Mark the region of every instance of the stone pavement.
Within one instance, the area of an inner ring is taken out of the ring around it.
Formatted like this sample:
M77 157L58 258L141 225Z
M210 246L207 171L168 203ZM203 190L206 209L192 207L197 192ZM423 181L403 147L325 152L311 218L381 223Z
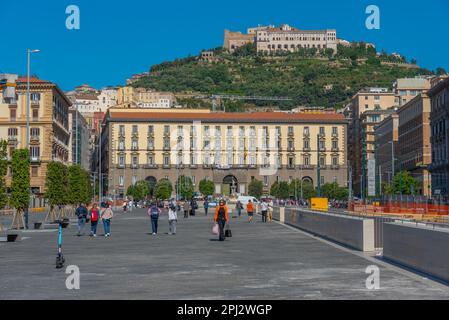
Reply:
M180 218L178 222L178 234L172 237L167 234L168 229L167 215L161 216L159 235L152 237L150 222L144 210L139 209L129 213L118 212L112 222L112 237L76 237L76 223L64 230L63 251L66 258L66 265L77 265L81 273L81 290L67 290L65 284L66 278L65 269L55 269L57 232L52 230L24 232L24 241L17 243L0 243L0 299L449 299L449 287L383 262L378 259L320 240L293 228L275 223L263 224L257 216L255 223L249 224L245 217L230 220L234 237L224 242L219 242L211 233L211 216L205 217L202 212L187 219ZM367 290L365 286L365 268L373 263L380 267L380 290ZM99 234L103 234L103 228L99 225Z

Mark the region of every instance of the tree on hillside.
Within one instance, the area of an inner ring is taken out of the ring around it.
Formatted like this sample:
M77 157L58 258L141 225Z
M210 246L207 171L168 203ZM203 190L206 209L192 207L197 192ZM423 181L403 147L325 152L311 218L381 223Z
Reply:
M22 216L25 209L29 207L30 193L30 160L29 151L26 149L16 149L13 153L12 158L12 162L11 166L12 174L11 191L10 206L18 210L14 216L12 225L16 224L19 229L21 220L24 228L25 227Z
M256 198L260 198L262 196L263 190L263 185L262 181L255 179L251 181L248 186L248 194Z
M255 56L257 53L257 51L255 43L249 43L237 48L233 53L234 56L240 57L251 56Z
M8 201L5 178L7 173L8 166L7 151L7 141L3 139L0 139L0 209L4 208Z
M154 195L156 199L160 199L164 200L170 198L173 191L173 188L171 182L167 179L162 179L160 180L159 180L155 187L155 190Z
M215 186L212 180L202 179L199 184L199 190L205 198L206 197L213 195L215 190Z
M194 189L193 183L191 178L187 176L182 175L180 176L179 176L175 187L177 191L177 194L181 195L184 199L191 199L193 195Z

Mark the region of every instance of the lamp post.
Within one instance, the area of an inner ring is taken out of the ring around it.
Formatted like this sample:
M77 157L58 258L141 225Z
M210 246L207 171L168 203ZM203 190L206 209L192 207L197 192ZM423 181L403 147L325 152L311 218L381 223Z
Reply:
M27 49L27 89L26 98L27 96L26 105L26 148L29 152L29 147L30 139L29 141L30 131L30 73L31 57L31 53L37 53L41 51L37 49ZM28 212L29 202L28 200L28 205L25 212L25 228L28 229ZM29 193L30 194L29 201L31 197L31 190L30 188Z

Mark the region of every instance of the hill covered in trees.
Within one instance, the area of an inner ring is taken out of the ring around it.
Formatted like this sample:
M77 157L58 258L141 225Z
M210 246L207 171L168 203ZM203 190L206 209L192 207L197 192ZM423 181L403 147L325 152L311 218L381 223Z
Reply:
M213 61L202 61L196 57L189 57L152 66L149 75L135 82L132 86L149 88L160 91L170 91L185 95L177 102L189 107L199 107L210 106L210 102L194 97L199 94L227 94L251 96L275 96L290 97L292 101L274 103L261 101L251 102L259 106L274 104L285 110L298 105L317 107L332 107L339 108L345 105L356 92L365 87L392 87L393 82L398 78L432 74L431 71L418 67L414 58L408 64L406 58L398 55L389 55L385 52L378 54L374 48L363 43L354 43L348 47L339 45L336 56L330 49L320 53L315 49L303 49L294 53L285 52L274 55L257 54L254 45L250 44L240 48L231 55L220 48L212 49L214 56ZM227 111L241 110L246 106L240 101L227 101Z

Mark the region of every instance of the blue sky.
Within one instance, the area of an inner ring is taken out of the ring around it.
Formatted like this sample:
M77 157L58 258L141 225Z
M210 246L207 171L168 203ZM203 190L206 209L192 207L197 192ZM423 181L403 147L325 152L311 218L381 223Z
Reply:
M268 0L248 1L244 0L208 1L195 0L147 1L129 0L125 1L87 0L51 0L23 1L2 1L0 8L0 28L1 32L0 53L0 72L26 74L26 48L37 48L42 51L32 57L32 73L37 74L42 78L56 82L64 90L69 90L84 82L96 87L121 84L132 74L147 71L152 64L196 54L201 50L223 45L223 28L244 32L249 26L286 23L302 29L337 28L337 37L349 40L362 40L375 43L379 52L382 48L390 52L396 51L410 58L415 58L421 66L434 70L438 65L449 71L449 2L445 0L410 1L402 0L318 0L314 1L290 0L278 1ZM368 30L365 26L365 8L371 4L378 5L381 13L381 30ZM68 30L65 26L65 8L72 3L80 8L81 18L80 30Z

